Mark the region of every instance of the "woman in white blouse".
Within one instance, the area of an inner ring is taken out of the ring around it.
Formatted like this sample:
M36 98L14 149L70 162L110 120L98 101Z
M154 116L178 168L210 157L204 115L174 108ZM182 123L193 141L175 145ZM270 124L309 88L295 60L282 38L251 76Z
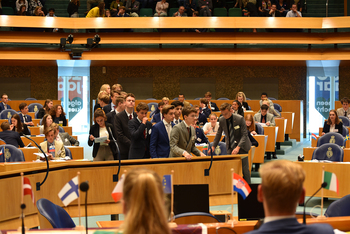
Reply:
M170 4L165 1L167 0L160 0L162 1L157 2L155 10L156 10L156 14L155 12L154 16L159 17L165 17L167 16L167 12L169 5Z
M205 135L210 134L216 134L216 133L218 130L219 126L219 122L217 122L217 115L215 114L210 114L209 117L210 122L208 122L203 126L203 130Z

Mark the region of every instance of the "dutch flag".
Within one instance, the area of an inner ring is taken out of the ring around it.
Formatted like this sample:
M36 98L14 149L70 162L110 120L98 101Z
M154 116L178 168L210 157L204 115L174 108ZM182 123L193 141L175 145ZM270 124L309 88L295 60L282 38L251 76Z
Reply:
M311 137L312 139L317 140L317 136L313 133L312 132Z
M239 193L243 198L244 200L250 194L251 190L250 186L249 185L242 177L235 173L233 173L233 190Z

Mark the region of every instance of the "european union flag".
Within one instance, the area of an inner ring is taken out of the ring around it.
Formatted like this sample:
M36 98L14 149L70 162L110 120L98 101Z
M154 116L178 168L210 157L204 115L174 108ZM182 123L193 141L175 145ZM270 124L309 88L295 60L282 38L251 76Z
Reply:
M172 175L164 175L163 178L162 182L163 184L163 190L165 194L171 194L172 192Z

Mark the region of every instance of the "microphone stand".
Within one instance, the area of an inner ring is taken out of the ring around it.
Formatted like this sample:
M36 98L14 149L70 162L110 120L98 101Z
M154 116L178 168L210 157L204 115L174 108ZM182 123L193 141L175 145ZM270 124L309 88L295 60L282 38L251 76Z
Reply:
M303 224L306 224L306 216L305 211L306 205L310 200L310 199L314 197L316 193L318 193L321 189L326 187L327 186L327 182L323 182L321 185L321 187L311 196L309 198L304 204L303 215Z
M43 185L47 178L49 173L49 163L48 158L44 151L42 149L34 140L27 136L22 133L20 135L28 139L33 142L34 142L34 143L41 152L42 152L45 157L47 168L46 174L45 177L41 183L39 182L36 183L36 190L39 191L41 186Z
M209 168L204 170L204 174L205 176L209 176L209 173L212 166L213 160L213 151L214 150L210 149L211 159ZM210 144L209 145L210 147Z
M113 135L113 133L110 128L110 127L108 128L111 134L113 142L115 143L118 155L119 164L118 166L118 170L117 174L113 176L113 181L118 182L119 175L121 166L121 159L119 147L116 140Z
M87 193L89 189L89 184L87 180L86 182L82 182L80 185L80 190L86 193L85 200L85 214L86 230L86 234L88 234L88 221L87 216L88 218L87 211Z

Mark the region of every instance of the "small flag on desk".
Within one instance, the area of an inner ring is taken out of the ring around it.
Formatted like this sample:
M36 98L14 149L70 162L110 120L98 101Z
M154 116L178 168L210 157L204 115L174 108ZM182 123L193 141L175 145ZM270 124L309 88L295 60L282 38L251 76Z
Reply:
M327 182L327 186L324 188L326 189L337 192L338 195L339 193L339 187L337 178L335 174L330 172L324 171L323 178L324 178L324 182Z
M250 194L251 190L251 189L249 185L242 177L235 173L233 173L233 186L234 184L233 190L239 193L243 198L244 200Z
M3 151L4 149L3 147L0 151L0 155L3 155Z
M345 142L350 139L349 135L350 134L346 135L345 140ZM0 155L1 155L1 154L0 153Z
M30 195L32 199L32 201L35 207L35 199L33 191L31 186L30 181L27 177L22 177L23 179L22 184L23 182L23 196L26 195Z
M112 194L111 194L115 202L117 202L122 198L123 194L123 186L124 182L125 174L122 174L119 181L118 182L113 191Z
M163 190L165 194L171 194L172 192L172 175L164 175L163 178L162 182L163 184Z
M311 137L312 139L317 140L317 136L313 133L312 132Z
M203 154L208 155L208 146L206 143L206 146L205 144L201 150Z
M79 197L79 185L78 176L76 176L64 186L58 194L59 197L62 201L65 206L69 205L70 203Z

